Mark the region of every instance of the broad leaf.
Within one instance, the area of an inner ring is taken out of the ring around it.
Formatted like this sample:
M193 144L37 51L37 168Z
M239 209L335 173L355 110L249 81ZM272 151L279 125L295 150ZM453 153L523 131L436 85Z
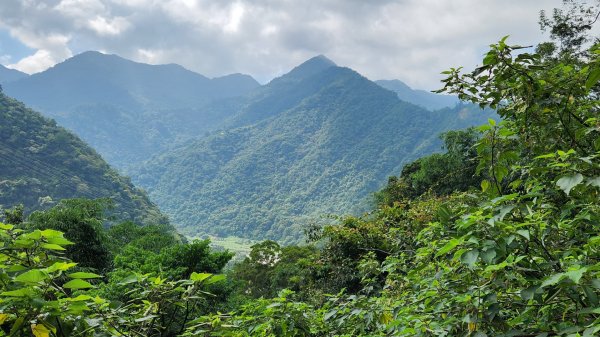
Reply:
M80 289L93 288L93 285L86 281L81 279L74 279L62 285L64 288L73 289Z
M49 278L49 276L47 272L41 270L35 269L33 269L19 275L15 278L16 281L24 283L38 283L45 280Z
M479 251L474 249L466 252L461 256L461 262L462 262L470 267L474 266L479 256Z
M555 184L559 187L568 195L572 189L583 181L583 177L581 174L577 173L577 174L565 176L559 179Z
M452 239L443 246L436 254L436 256L440 256L446 254L457 246L462 243L462 240L460 240L455 238L453 239Z
M595 85L600 79L600 67L597 67L592 70L589 75L586 82L586 88L589 89Z
M49 337L50 335L50 329L46 328L43 324L31 324L31 328L32 332L35 337Z

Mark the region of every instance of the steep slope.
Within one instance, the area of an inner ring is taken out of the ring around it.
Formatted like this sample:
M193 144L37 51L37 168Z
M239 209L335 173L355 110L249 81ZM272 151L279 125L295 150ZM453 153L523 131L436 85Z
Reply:
M310 222L318 221L322 215L351 209L357 212L367 208L370 193L381 187L390 175L397 174L405 162L440 149L438 134L443 131L482 123L489 116L464 106L446 111L431 112L414 105L400 101L395 94L378 86L350 69L337 67L322 58L309 60L284 77L276 79L249 98L242 108L231 120L232 126L245 125L215 133L191 144L149 160L135 175L136 180L186 234L197 235L205 233L241 236L256 239L268 238L294 241L301 237L303 228Z
M114 55L107 55L96 52L85 52L67 60L43 72L4 85L5 92L58 121L62 125L72 130L99 151L101 155L121 169L140 161L180 140L201 135L205 132L211 130L227 116L211 114L215 109L201 109L205 105L218 100L229 101L231 97L240 96L260 85L248 75L236 74L210 79L174 64L164 65L151 65L133 62Z
M1 85L5 85L7 83L21 79L26 77L29 76L28 74L12 69L0 65L0 83Z
M453 107L460 102L456 96L436 94L422 90L416 90L411 88L403 82L399 80L378 80L374 82L386 89L390 90L396 93L401 100L423 107L429 110L436 110L448 107Z
M0 208L8 208L21 203L25 206L27 211L49 207L59 200L65 198L83 197L88 198L111 198L114 203L113 217L117 220L131 220L141 223L164 223L168 222L155 205L151 203L146 194L132 185L128 178L122 177L115 171L92 149L71 133L50 120L27 108L23 104L0 93Z

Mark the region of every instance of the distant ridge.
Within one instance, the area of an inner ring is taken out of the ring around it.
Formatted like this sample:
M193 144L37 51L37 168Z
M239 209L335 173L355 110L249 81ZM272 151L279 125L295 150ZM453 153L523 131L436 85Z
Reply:
M8 68L4 66L0 65L0 84L4 85L4 84L24 78L29 76L28 74L21 72L17 70Z
M429 110L436 110L448 107L454 107L459 102L458 98L454 96L437 94L423 90L416 90L411 88L403 82L399 80L378 80L374 82L386 89L393 91L397 94L400 99L423 107Z

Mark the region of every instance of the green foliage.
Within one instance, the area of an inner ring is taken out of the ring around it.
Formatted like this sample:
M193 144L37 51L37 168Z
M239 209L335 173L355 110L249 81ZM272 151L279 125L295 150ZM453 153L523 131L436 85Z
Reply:
M62 255L73 243L64 237L62 232L52 229L25 231L8 224L0 223L0 320L0 334L15 336L72 336L173 336L181 334L194 317L206 312L207 298L213 296L206 292L207 287L214 287L223 281L225 276L192 272L189 277L178 280L167 280L158 276L130 274L122 283L128 290L123 302L111 302L96 295L96 283L104 277L88 272L71 272L78 265Z
M468 189L479 188L482 178L476 171L478 159L475 145L478 141L478 133L473 129L458 131L449 131L441 135L447 152L442 154L435 154L420 158L404 166L400 178L393 176L389 178L387 186L374 195L377 204L390 206L395 202L399 202L406 198L413 199L428 193L436 195L447 195L457 191L467 191Z
M129 245L137 247L154 253L158 253L164 248L185 242L185 239L177 233L173 226L169 225L156 225L140 226L132 222L128 221L112 226L106 230L106 234L108 238L107 243L112 253L117 254Z
M242 281L240 292L253 298L271 298L277 296L280 291L287 289L300 293L303 298L314 297L313 292L318 291L319 287L315 283L315 267L318 257L316 248L311 246L288 246L282 247L274 241L265 241L258 244L253 245L249 256L234 266L230 274L231 278Z
M64 238L61 232L49 229L26 232L11 225L0 223L0 240L2 247L0 254L0 330L7 335L31 335L32 332L38 336L59 335L66 335L78 333L84 335L89 326L86 320L81 319L81 315L88 314L91 310L103 304L103 300L84 295L77 296L73 290L84 288L79 282L86 282L78 278L82 275L66 273L76 265L58 255L73 243Z
M217 275L192 273L188 279L174 280L167 280L158 276L138 275L132 275L122 282L128 289L126 301L114 309L102 312L102 316L107 322L115 322L106 329L113 335L122 336L176 336L183 333L186 325L191 324L193 319L205 310L206 297L211 295L205 291L206 287L222 281L224 277Z
M248 303L240 308L240 313L233 317L225 315L213 315L200 317L191 323L183 336L197 336L201 335L210 336L284 336L288 337L301 336L322 336L319 331L322 324L318 313L315 308L305 303L292 300L293 292L289 291L282 291L278 297L269 300L261 299Z

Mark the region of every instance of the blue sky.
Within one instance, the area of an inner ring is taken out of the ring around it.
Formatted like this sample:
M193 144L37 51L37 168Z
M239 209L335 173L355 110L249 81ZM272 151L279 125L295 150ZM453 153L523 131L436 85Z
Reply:
M8 29L0 29L0 63L5 65L18 62L19 60L28 56L34 53L35 49L28 47L22 43L17 39L11 36Z
M351 67L371 79L401 79L416 88L435 89L439 86L440 72L451 67L464 66L468 69L477 65L488 45L507 35L511 35L509 42L516 44L534 44L545 39L537 25L539 10L561 6L560 0L304 0L3 0L0 4L0 63L28 73L39 72L78 53L88 50L96 50L147 63L177 63L209 77L239 72L249 74L263 83L288 71L296 65L317 54L324 54L339 65Z

